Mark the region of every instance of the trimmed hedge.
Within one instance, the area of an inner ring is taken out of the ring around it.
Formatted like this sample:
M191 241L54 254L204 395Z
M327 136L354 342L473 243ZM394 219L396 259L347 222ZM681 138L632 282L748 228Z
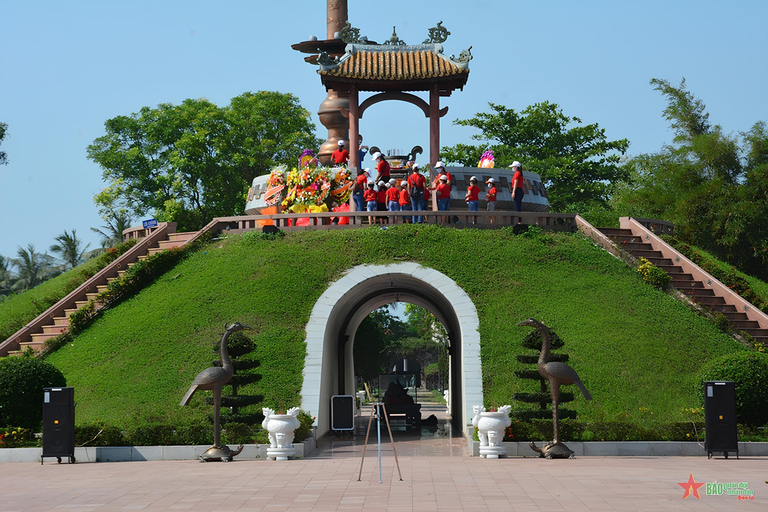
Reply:
M700 373L701 384L700 393L702 404L704 400L704 381L734 381L736 389L736 409L738 422L753 426L762 426L768 423L768 354L756 352L742 352L719 357L704 365Z
M14 426L35 429L39 429L42 423L43 388L66 386L66 380L63 374L52 365L36 358L28 357L7 357L0 360L0 426Z

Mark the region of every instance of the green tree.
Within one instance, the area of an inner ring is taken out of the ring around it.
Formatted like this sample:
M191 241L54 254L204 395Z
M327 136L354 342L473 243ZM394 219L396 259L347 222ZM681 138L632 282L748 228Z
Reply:
M353 353L355 365L355 374L366 380L373 380L380 374L390 372L391 355L390 350L392 343L408 336L408 331L406 325L389 312L389 308L385 306L370 313L361 323L356 332Z
M768 214L768 203L765 199L768 188L768 135L765 122L758 122L747 132L736 135L725 134L721 126L711 124L703 102L687 91L684 79L678 87L665 80L653 79L650 84L666 98L667 106L662 113L674 132L673 144L664 146L659 152L639 155L629 160L626 166L630 179L617 187L611 204L618 212L640 217L657 218L674 222L677 237L707 250L748 272L763 278L768 277L768 232L764 220Z
M246 93L232 99L229 106L221 108L204 99L187 99L180 105L162 104L155 108L145 107L130 116L119 116L105 122L106 133L88 147L88 157L102 167L104 179L109 185L95 197L95 202L103 208L123 207L136 216L153 214L161 221L176 221L180 230L199 229L213 217L243 214L248 185L254 177L268 173L271 167L282 162L293 166L303 148L319 146L310 116L293 95L264 91L256 93Z
M84 255L90 244L83 247L82 240L78 239L75 228L69 234L66 230L55 238L56 243L50 246L50 250L54 253L58 254L64 264L65 270L71 269L77 267L85 261Z
M125 208L121 208L116 210L112 209L108 209L102 213L102 219L107 223L99 228L90 227L90 229L101 236L101 245L103 250L114 246L121 242L124 230L130 228L134 219Z
M0 427L20 427L38 429L41 425L42 417L43 387L66 386L66 380L62 373L51 364L33 357L7 357L0 360L0 380L3 384L0 388Z
M0 145L5 138L7 131L7 124L0 122ZM0 165L6 165L8 162L7 157L7 153L3 151L0 151Z
M444 160L471 167L476 166L483 152L489 149L493 151L497 167L506 167L516 160L522 162L524 170L539 174L548 191L550 205L554 211L575 210L594 204L606 204L610 195L611 183L627 178L627 171L620 165L620 159L630 145L626 139L608 141L604 130L596 124L582 125L581 119L565 115L557 104L546 102L532 105L519 112L501 105L490 103L491 112L478 113L472 119L456 120L454 124L476 128L482 133L471 136L473 140L482 141L481 145L459 144L441 149Z
M9 295L13 292L12 287L14 281L8 265L10 261L4 257L5 256L0 255L0 296L5 296Z
M17 279L13 285L14 291L24 291L32 288L52 277L56 274L52 264L52 259L48 254L42 253L38 253L35 249L33 244L28 244L26 249L19 246L17 249L17 258L10 260L16 268Z

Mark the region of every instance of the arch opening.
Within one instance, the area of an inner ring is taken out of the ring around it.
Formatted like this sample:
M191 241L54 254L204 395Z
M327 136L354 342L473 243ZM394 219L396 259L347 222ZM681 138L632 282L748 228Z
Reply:
M307 352L302 390L302 409L316 413L318 433L323 434L330 429L330 400L332 395L340 394L351 395L355 390L353 350L355 334L359 325L368 314L382 306L395 302L408 302L422 307L434 315L447 331L449 343L449 383L452 420L455 427L465 429L472 415L472 405L482 404L482 380L479 352L479 340L477 311L469 297L454 281L438 271L413 263L355 267L328 288L315 305L307 326Z

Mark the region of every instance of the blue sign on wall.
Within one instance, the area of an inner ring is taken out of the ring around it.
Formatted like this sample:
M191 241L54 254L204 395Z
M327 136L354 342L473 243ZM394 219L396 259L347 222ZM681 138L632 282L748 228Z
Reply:
M158 223L156 219L148 219L150 220L146 220L142 221L142 225L144 229L155 227L159 224Z

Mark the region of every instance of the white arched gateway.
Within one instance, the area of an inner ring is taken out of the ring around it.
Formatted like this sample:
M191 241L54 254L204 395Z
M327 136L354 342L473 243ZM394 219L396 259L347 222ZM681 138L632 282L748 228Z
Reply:
M354 366L353 355L354 336L362 320L372 311L384 305L395 302L409 302L427 309L445 326L449 338L451 411L454 426L464 429L472 418L472 406L483 403L480 355L479 321L476 308L467 294L452 279L437 271L412 262L387 265L363 265L350 269L347 274L329 287L314 306L306 330L307 355L305 361L302 394L302 409L315 414L319 435L330 429L330 399L333 394L354 394Z

